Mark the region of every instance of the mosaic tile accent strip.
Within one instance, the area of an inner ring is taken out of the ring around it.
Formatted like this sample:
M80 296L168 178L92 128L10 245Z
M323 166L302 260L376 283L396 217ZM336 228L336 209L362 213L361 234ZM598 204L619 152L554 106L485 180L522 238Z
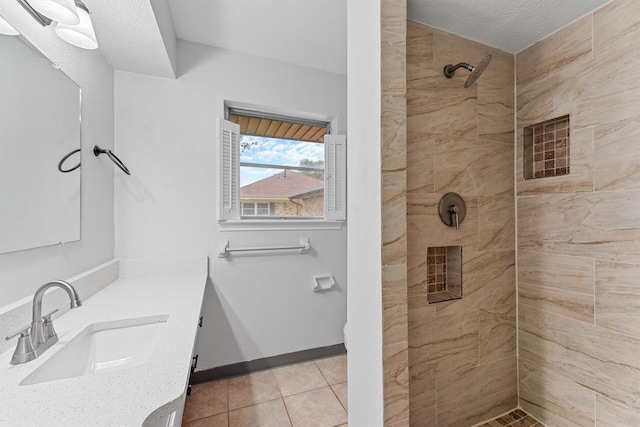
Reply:
M427 250L427 277L428 291L429 293L446 291L447 286L447 269L446 271L447 260L446 247L429 247Z
M569 116L566 116L548 121L524 128L524 138L525 152L524 161L525 179L538 178L567 175L570 174L570 123Z
M509 413L496 418L488 422L477 425L476 427L544 427L546 426L534 418L521 409L517 409Z

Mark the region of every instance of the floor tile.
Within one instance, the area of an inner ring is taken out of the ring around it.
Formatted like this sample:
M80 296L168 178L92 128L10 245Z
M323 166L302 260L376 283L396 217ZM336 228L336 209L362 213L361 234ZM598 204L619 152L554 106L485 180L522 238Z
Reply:
M292 427L282 398L235 410L229 412L229 427Z
M325 378L329 385L343 383L347 381L347 359L346 355L342 355L338 356L314 361Z
M291 420L294 427L334 427L343 424L347 421L347 414L339 401L334 394L330 387L325 387L319 389L284 397L285 404Z
M279 386L273 371L269 370L268 371L258 372L228 380L228 402L229 410L237 409L264 402L273 400L281 397Z
M193 386L192 393L186 400L183 418L183 422L187 422L200 419L227 412L227 380L217 381Z
M309 362L276 369L273 371L277 379L282 395L286 396L320 388L328 385L320 371L314 362Z
M185 423L182 424L182 427L228 427L228 415L225 411L225 413L220 414L209 417L203 418Z
M337 384L331 386L331 387L341 403L345 410L348 412L348 386L346 382L345 383Z

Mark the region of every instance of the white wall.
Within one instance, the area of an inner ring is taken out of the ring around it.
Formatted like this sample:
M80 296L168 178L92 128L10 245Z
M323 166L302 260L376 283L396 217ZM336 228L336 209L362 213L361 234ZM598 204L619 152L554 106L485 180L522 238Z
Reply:
M348 307L349 333L348 378L349 390L349 426L383 426L383 399L381 257L382 227L381 208L381 50L380 27L381 19L380 2L367 0L348 0L347 13L348 43L348 134L349 138L348 155L348 215L350 222L348 234L348 278L349 284Z
M113 70L98 51L88 51L76 48L60 40L53 32L51 27L41 27L16 1L1 1L0 6L0 15L6 19L53 62L58 64L82 89L82 189L81 240L63 245L31 249L0 255L0 307L32 294L41 285L51 280L68 278L112 259L114 252L114 225L113 202L114 191L112 165L103 158L95 158L91 152L94 143L108 148L113 147ZM32 196L25 192L24 198Z
M116 152L132 171L131 178L116 171L116 256L123 259L136 257L210 255L210 283L206 292L204 305L205 325L198 338L199 370L245 361L343 342L342 328L346 320L346 230L220 232L217 227L215 211L216 159L215 141L216 119L224 114L223 101L228 100L268 106L285 110L335 116L340 133L346 132L346 77L187 42L178 41L178 80L171 80L118 71L115 78L116 126ZM296 244L301 236L309 237L313 250L310 255L288 255L218 258L218 243L224 239L230 240L232 246ZM321 294L312 292L312 274L333 273L337 282L337 289Z

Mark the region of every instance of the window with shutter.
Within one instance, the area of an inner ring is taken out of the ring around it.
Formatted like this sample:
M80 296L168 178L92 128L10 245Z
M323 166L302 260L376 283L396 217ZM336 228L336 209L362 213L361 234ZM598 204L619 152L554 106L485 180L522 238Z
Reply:
M218 136L219 152L219 220L316 220L341 221L346 219L346 140L344 136L328 134L330 123L264 114L250 115L246 112L229 109L227 116L235 122L220 119Z

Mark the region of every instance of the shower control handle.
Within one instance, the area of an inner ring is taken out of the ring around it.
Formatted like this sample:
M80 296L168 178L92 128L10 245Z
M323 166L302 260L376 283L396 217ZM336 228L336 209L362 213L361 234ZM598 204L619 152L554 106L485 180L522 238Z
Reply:
M455 223L455 225L456 230L459 230L459 214L460 208L456 205L451 205L449 208L449 212L451 213L451 217L452 227Z
M450 192L442 196L438 205L438 213L443 224L449 227L455 227L456 231L460 229L460 225L464 220L466 216L466 204L463 198L460 195Z

